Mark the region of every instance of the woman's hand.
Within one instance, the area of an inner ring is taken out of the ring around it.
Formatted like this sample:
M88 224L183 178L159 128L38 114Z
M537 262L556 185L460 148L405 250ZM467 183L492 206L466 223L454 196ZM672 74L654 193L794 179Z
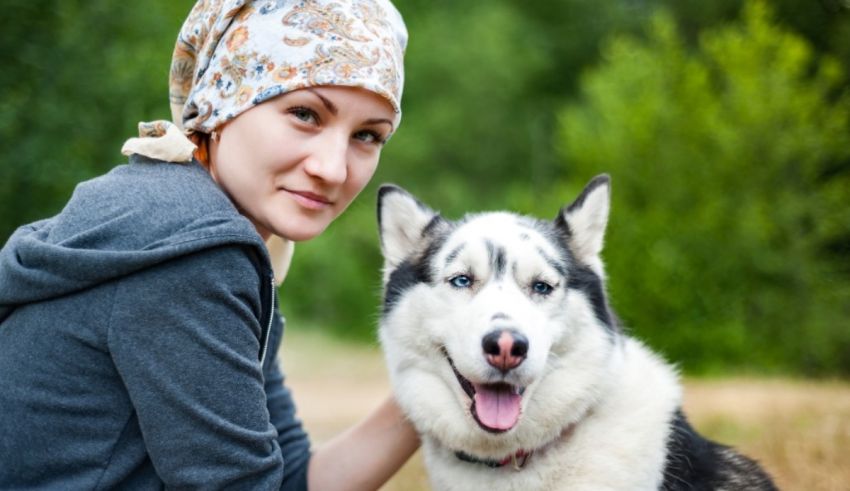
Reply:
M405 417L393 398L389 397L374 412L361 422L318 448L310 460L308 471L308 486L311 491L329 491L338 490L355 491L360 490L369 491L378 489L406 462L419 446L420 441L412 425Z

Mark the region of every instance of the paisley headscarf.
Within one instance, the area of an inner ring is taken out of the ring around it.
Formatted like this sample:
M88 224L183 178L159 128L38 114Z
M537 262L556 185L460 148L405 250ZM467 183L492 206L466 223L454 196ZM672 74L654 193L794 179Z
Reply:
M252 107L280 94L306 87L324 85L360 87L384 97L396 112L395 128L400 121L403 80L403 55L407 41L407 32L401 16L389 0L199 0L193 8L180 31L172 59L169 84L172 121L139 122L139 137L129 139L121 150L126 156L134 153L169 162L190 162L197 146L186 136L196 132L207 134ZM273 235L266 243L277 283L281 284L287 272L293 251L292 242Z
M392 106L396 114L396 128L402 114L400 105L403 83L403 55L407 41L407 32L400 14L388 0L199 0L191 11L179 34L173 55L169 82L172 117L175 128L166 120L139 124L140 138L129 139L122 150L124 154L140 153L150 157L175 162L191 160L194 144L183 136L194 132L209 133L246 110L273 97L300 88L324 85L360 87L384 97Z

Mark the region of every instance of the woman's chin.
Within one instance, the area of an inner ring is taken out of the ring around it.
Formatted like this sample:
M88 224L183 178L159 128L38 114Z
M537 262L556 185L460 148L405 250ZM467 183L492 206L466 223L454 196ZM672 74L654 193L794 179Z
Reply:
M286 239L296 242L303 242L308 241L322 234L328 226L330 222L322 222L324 223L292 224L286 226L276 227L272 229L272 233Z

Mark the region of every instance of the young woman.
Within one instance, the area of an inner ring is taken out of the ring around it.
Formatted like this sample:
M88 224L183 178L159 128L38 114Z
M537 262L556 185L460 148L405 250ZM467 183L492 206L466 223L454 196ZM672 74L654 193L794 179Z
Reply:
M307 240L320 234L346 208L374 174L383 145L398 127L406 32L399 13L385 0L288 1L200 0L192 11L179 35L171 71L171 99L175 125L162 122L140 125L143 135L124 145L130 163L78 186L68 204L57 216L18 228L0 254L0 489L154 489L165 488L318 489L375 489L390 477L417 448L418 438L390 397L365 421L312 452L279 369L276 356L283 328L275 301L277 282L283 277L293 241Z

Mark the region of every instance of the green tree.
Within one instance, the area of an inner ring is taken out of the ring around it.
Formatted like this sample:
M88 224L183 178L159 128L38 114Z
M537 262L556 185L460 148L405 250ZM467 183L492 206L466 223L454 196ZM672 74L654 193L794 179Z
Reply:
M384 150L377 175L355 204L320 237L297 247L289 282L281 287L282 306L294 325L318 325L344 337L374 340L380 292L380 257L375 208L375 190L381 182L397 182L450 213L464 209L494 206L505 201L497 191L504 190L512 180L528 185L534 178L534 169L546 166L552 155L540 152L528 158L540 138L551 139L550 129L532 122L540 112L539 105L528 105L530 86L546 68L546 60L524 33L532 29L516 8L505 2L495 1L485 3L447 2L436 8L432 5L398 5L406 17L411 37L406 56L406 84L403 102L404 115L400 129Z
M606 251L614 303L628 324L690 370L706 371L736 367L850 374L850 270L847 253L850 248L850 111L845 75L835 59L816 55L808 41L777 24L767 4L753 1L744 8L742 19L725 27L704 31L691 51L668 14L658 14L651 23L646 41L621 36L609 43L602 57L606 61L582 78L580 98L561 112L561 151L572 188L591 175L605 170L613 175L613 208Z
M179 27L193 3L189 0L163 2L119 3L106 0L71 0L60 2L41 0L5 0L0 18L0 95L0 244L6 239L17 226L58 212L78 182L103 172L126 159L118 152L124 139L135 134L137 121L169 117L167 81L171 54Z
M701 33L735 19L741 0L620 0L606 3L592 0L490 0L483 2L444 0L395 0L410 31L403 126L385 150L376 179L349 211L320 238L299 246L290 279L282 288L283 309L294 325L328 329L357 339L372 340L378 306L380 261L374 214L374 190L380 182L391 181L404 185L453 218L469 210L505 208L550 216L568 194L546 192L565 171L554 148L562 133L557 130L556 110L589 84L578 76L601 61L608 65L613 48L602 41L628 33L634 43L651 51L659 42L640 30L660 5L669 9L680 58L688 61L695 49L707 75L704 111L713 111L720 129L748 140L753 129L735 127L715 97L727 97L714 80L722 71L708 56ZM6 0L0 23L0 209L0 244L21 224L57 213L79 181L98 175L126 160L118 153L123 140L136 133L136 121L168 118L167 91L168 65L176 34L194 0L152 0L148 2ZM831 53L846 65L850 51L850 16L844 0L826 0L810 4L796 0L774 0L777 19L803 36L807 60L819 59L820 53ZM805 246L806 255L818 247L834 288L805 289L807 295L831 295L830 305L839 305L848 268L847 222L839 212L818 213L812 245ZM815 182L821 199L838 209L845 195L846 158L827 150L807 156L823 164L822 179ZM828 76L802 74L797 78L804 86L821 79L829 98L834 104L841 87ZM760 140L787 139L783 124L763 125ZM622 80L640 82L652 68L634 61ZM834 338L825 328L809 333L823 338L824 356L834 356ZM568 167L571 187L580 185L574 177L592 173L593 164L584 169ZM700 127L665 121L665 131L701 131ZM637 109L651 102L640 86L632 87ZM817 350L808 350L812 366L835 366L835 361L821 362ZM685 110L675 105L657 109L669 119ZM665 153L688 152L686 142L664 149ZM636 118L630 106L622 110L620 123ZM824 325L842 312L840 308L821 318ZM624 176L615 173L617 191L622 189ZM654 104L666 105L667 93L660 94ZM776 249L777 262L783 262L785 249ZM732 145L733 135L716 144ZM810 68L833 63L801 63ZM810 126L819 130L828 117ZM708 159L693 149L694 159ZM694 136L694 144L710 145ZM838 71L831 77L844 80Z
M549 186L559 172L557 155L552 151L555 134L554 110L576 85L576 73L599 56L596 47L612 30L637 28L650 13L627 2L590 2L586 0L460 2L448 0L400 0L395 2L405 17L411 38L406 55L406 85L403 99L404 117L400 130L385 149L377 175L352 208L331 226L326 234L298 247L290 278L281 290L282 304L293 326L319 326L344 336L364 340L373 340L380 289L380 259L375 217L375 189L380 182L393 182L403 185L453 218L468 211L511 207L526 203L524 197Z

